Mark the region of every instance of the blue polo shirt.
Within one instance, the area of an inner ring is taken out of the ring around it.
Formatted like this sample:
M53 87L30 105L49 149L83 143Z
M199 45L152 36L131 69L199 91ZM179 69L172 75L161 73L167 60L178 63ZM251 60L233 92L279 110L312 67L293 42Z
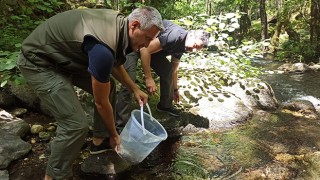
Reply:
M178 59L180 59L182 55L186 52L185 49L185 44L186 38L188 31L180 26L168 20L163 20L163 24L165 28L165 30L161 32L158 36L159 41L161 46L163 50L159 52L159 53L167 55L171 55Z
M112 51L98 41L93 38L86 38L84 42L83 47L84 51L87 53L89 60L88 72L93 76L100 82L105 83L110 81L110 79L111 71L115 61Z

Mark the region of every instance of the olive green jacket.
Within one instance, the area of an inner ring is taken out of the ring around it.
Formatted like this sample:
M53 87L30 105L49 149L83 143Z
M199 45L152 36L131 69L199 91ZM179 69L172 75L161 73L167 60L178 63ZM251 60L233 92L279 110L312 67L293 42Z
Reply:
M22 48L22 52L27 59L37 65L45 67L53 66L65 71L74 73L79 72L86 71L88 66L88 56L83 50L83 42L86 37L93 37L112 50L114 57L116 60L115 65L122 65L125 61L125 53L129 43L128 32L128 20L121 14L115 11L106 9L80 9L78 10L71 10L56 15L50 18L40 25L23 41Z

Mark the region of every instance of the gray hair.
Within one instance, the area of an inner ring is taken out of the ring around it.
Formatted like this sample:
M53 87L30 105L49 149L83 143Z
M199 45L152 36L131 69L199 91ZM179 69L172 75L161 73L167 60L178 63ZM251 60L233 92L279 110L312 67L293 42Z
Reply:
M208 32L207 32L204 30L192 30L188 31L187 39L188 38L195 37L193 38L198 39L199 39L203 41L204 46L208 46L209 40L209 36Z
M161 15L158 10L152 7L148 6L143 6L145 7L139 7L132 11L128 17L129 21L132 21L137 20L140 22L141 26L140 25L141 30L149 30L153 25L159 28L160 30L161 31L165 29L162 22L162 18Z

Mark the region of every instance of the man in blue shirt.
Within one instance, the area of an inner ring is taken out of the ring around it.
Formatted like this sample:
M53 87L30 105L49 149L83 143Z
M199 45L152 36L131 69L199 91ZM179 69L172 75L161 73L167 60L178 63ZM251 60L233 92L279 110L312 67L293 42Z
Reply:
M151 75L150 66L160 78L160 101L157 105L157 110L161 112L166 112L174 116L179 116L180 112L174 108L172 102L179 102L179 93L177 72L178 70L179 61L183 53L196 51L201 49L208 44L208 33L203 30L192 30L188 31L180 26L175 24L168 20L164 20L163 22L165 30L160 33L157 38L151 41L148 47L140 49L140 53L132 53L127 55L127 61L124 66L134 82L136 78L136 71L137 61L141 56L142 66L144 72L146 87L149 94L152 95L157 92L157 87ZM118 99L116 107L117 111L117 118L125 122L129 119L130 115L131 94L126 87L122 87L119 92L117 97ZM171 62L166 57L170 55L171 57Z

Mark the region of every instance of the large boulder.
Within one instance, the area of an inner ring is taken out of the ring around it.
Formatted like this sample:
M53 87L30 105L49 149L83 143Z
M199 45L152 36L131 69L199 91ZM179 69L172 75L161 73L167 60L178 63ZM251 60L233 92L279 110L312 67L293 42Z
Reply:
M208 129L219 129L232 127L248 120L252 117L253 111L255 109L270 110L270 111L278 109L278 103L275 97L273 90L270 85L258 79L234 80L215 76L214 71L210 70L210 68L202 67L202 69L182 65L181 70L183 77L179 78L179 82L181 101L180 103L186 112L190 112L195 115L201 116L209 121ZM216 82L218 81L223 82L219 84Z
M209 123L209 127L208 128L213 130L218 129L229 128L241 123L251 118L253 113L251 109L243 103L240 99L235 96L225 97L223 95L219 95L223 98L218 98L210 100L206 98L202 98L197 102L200 103L196 106L189 109L190 112L208 119Z
M24 156L31 150L32 146L28 143L22 140L21 137L23 137L28 133L30 128L28 124L21 119L19 118L14 117L10 114L4 110L0 109L0 145L1 143L0 150L0 169L5 169L9 165L11 161L16 160Z
M250 83L244 81L241 83L237 83L232 86L228 86L224 87L225 90L230 92L231 93L235 94L235 96L241 99L243 103L249 107L254 108L265 110L270 110L272 111L277 109L279 104L276 98L273 90L271 86L265 82L262 82L258 80L256 81L252 79L251 86L247 85Z

